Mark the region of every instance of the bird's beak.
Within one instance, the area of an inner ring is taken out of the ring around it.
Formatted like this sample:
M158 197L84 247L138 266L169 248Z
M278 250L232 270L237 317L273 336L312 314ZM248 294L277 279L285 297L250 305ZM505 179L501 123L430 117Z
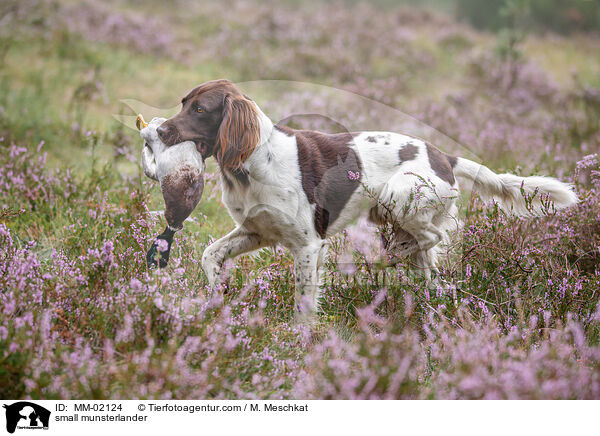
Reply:
M136 126L138 129L139 130L148 126L148 123L145 122L143 117L141 113L137 115L136 122Z

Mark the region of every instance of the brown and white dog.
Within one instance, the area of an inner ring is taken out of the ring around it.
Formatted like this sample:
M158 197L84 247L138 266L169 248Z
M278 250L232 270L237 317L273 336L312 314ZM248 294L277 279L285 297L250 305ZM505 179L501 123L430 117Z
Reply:
M377 224L391 223L396 235L390 251L393 256L411 256L412 261L429 279L431 270L435 268L440 244L447 236L447 231L456 227L458 186L455 176L471 179L476 191L484 198L497 200L501 207L518 215L541 214L544 195L559 209L575 204L577 197L570 186L548 177L520 177L509 174L496 174L487 168L472 161L447 155L421 139L391 132L369 132L330 134L277 126L247 97L232 82L217 79L198 86L183 98L181 112L165 122L157 130L160 138L167 146L186 141L195 142L204 159L214 155L221 171L224 203L238 226L233 231L207 247L203 254L202 265L211 285L217 285L222 280L221 269L225 260L266 246L283 245L291 251L295 258L296 317L299 322L310 323L319 303L320 280L327 249L327 238L342 230L362 214L366 214ZM534 197L532 201L526 201L521 192Z

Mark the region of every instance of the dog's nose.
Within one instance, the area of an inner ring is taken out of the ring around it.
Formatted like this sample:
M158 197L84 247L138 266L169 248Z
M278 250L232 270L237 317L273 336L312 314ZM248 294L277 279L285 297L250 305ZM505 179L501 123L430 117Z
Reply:
M163 124L157 128L157 132L159 136L161 139L167 136L168 128Z

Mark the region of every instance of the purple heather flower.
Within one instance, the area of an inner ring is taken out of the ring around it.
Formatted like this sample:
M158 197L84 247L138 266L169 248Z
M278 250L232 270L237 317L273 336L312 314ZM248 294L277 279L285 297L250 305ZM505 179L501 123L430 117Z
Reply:
M162 252L166 252L168 249L168 243L166 240L162 239L157 239L156 242L158 250Z
M360 172L358 171L354 172L349 170L348 172L347 170L349 180L351 180L356 181L360 179Z

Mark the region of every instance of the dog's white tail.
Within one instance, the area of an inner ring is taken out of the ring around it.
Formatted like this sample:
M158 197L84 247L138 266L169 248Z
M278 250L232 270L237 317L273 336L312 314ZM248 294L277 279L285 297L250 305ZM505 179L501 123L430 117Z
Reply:
M571 185L563 183L554 178L541 176L521 177L511 174L497 174L486 167L464 158L458 158L454 170L454 174L459 177L463 177L473 181L473 189L484 201L493 199L498 202L500 207L507 212L520 216L542 215L544 210L543 203L546 198L553 202L556 209L560 209L575 205L579 200ZM529 205L521 190L530 198L536 192Z

